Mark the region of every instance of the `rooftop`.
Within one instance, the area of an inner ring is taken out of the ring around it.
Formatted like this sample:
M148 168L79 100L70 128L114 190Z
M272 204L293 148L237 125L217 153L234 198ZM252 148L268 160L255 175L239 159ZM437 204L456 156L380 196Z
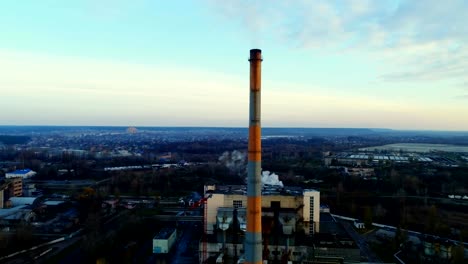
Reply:
M31 169L24 169L20 170L16 170L12 172L8 173L11 174L26 174L32 171Z
M0 218L5 218L14 215L22 214L24 210L30 211L30 207L27 205L19 205L11 208L6 208L0 209Z
M17 206L26 205L34 205L38 198L39 197L10 197L9 201L10 200L13 207Z
M269 185L266 184L262 186L262 196L271 195L294 196L303 196L304 191L314 191L312 190L304 190L303 188L299 187L286 186L282 187L283 186ZM241 195L247 195L247 185L223 185L221 186L216 186L215 190L210 190L211 193L220 194L228 194L232 195L236 194Z
M62 204L66 202L65 201L59 200L48 200L44 202L44 205L51 206L57 206Z

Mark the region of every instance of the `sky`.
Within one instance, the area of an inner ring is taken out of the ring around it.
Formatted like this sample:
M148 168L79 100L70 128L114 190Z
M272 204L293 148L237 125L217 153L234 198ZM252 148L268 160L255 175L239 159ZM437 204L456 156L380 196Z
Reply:
M468 0L369 0L213 1L91 0L73 1L51 0L27 0L23 1L0 1L0 125L101 125L132 126L199 126L248 127L249 73L249 49L262 48L262 125L270 127L355 127L438 130L468 130Z

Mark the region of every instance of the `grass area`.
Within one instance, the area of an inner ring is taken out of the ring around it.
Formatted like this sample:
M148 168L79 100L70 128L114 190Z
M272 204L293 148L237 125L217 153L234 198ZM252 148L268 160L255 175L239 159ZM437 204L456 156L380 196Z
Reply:
M468 152L468 147L464 146L453 145L445 144L437 144L415 143L398 143L394 144L389 144L381 146L375 146L363 148L359 150L376 150L399 151L401 150L409 152L419 152L426 153L434 150L450 152Z

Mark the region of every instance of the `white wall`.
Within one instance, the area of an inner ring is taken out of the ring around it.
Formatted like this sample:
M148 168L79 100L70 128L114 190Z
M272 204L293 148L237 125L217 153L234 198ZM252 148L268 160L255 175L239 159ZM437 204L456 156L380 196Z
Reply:
M320 192L315 190L309 190L311 189L307 190L304 190L303 203L304 203L303 212L304 222L309 222L311 223L309 224L314 226L315 233L319 231L320 213ZM313 197L313 218L311 219L310 215L311 209L310 198ZM307 234L309 230L306 230Z

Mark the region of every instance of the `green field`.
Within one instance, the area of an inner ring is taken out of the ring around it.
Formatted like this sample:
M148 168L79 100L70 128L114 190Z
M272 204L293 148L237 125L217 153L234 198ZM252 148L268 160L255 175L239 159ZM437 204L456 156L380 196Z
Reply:
M468 146L447 145L445 144L431 144L409 143L398 143L394 144L391 144L379 146L370 147L359 149L365 151L383 150L392 151L400 151L400 150L408 152L417 152L426 153L432 151L458 152L468 153Z

